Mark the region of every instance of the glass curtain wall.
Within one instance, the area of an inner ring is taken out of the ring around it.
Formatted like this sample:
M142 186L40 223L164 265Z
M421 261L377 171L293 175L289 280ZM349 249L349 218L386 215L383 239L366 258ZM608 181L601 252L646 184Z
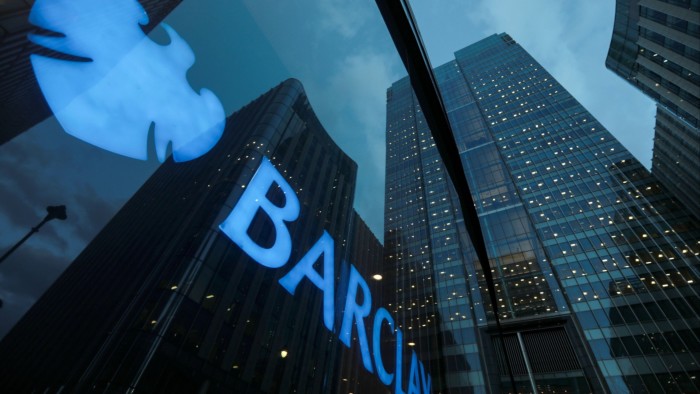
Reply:
M406 73L374 2L178 1L46 1L5 1L0 8L0 190L0 252L8 252L0 264L0 392L318 392L394 392L396 379L405 391L412 376L424 392L430 388L428 357L413 361L410 347L395 336L393 312L381 313L393 304L382 274L385 88ZM67 219L43 221L46 206L66 205ZM395 361L403 344L406 366ZM32 229L29 237L16 250L11 247Z

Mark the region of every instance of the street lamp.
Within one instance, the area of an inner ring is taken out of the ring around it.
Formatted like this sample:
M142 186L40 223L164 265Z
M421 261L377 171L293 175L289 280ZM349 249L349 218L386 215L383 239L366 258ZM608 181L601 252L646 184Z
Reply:
M43 220L39 224L34 227L18 242L4 254L0 259L0 264L13 252L20 246L33 234L39 231L40 228L47 222L54 219L65 220L67 217L65 204L59 206L49 206L46 208L47 214Z

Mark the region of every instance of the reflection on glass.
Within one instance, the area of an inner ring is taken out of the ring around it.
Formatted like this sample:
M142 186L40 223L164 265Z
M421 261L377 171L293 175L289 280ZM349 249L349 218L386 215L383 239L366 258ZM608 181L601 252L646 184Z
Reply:
M168 24L163 26L171 42L166 46L160 46L146 36L139 26L148 24L148 16L136 0L123 0L117 5L95 1L44 0L36 2L30 14L30 21L41 28L63 36L50 36L31 34L30 39L35 43L60 53L89 60L85 61L68 61L32 54L31 61L39 85L55 117L68 133L82 140L112 152L143 160L148 158L148 144L154 144L157 157L162 163L171 148L174 161L187 161L200 156L209 150L219 139L223 131L224 113L221 103L211 91L203 89L198 94L192 90L186 78L187 69L194 63L194 54L185 41ZM153 135L149 133L151 123L155 123Z

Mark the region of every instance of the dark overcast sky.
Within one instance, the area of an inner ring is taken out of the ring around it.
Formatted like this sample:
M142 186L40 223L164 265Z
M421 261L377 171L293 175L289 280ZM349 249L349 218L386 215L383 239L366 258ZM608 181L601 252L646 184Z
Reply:
M189 43L197 57L187 76L195 90L206 86L220 98L228 115L289 76L302 81L315 112L331 136L359 165L355 207L378 237L382 238L383 224L385 96L389 85L406 74L373 1L303 0L284 2L272 0L186 0L165 20ZM0 251L4 251L44 217L46 205L67 204L69 220L50 222L0 267L0 297L5 302L0 312L0 334L1 338L159 165L154 159L146 162L125 158L97 149L66 134L52 117L0 148L0 189L3 195L0 210ZM434 66L451 60L452 52L494 33L508 32L541 63L648 167L651 156L654 107L650 100L603 67L612 29L614 2L501 1L415 0L413 6ZM154 31L154 40L162 42L162 31Z

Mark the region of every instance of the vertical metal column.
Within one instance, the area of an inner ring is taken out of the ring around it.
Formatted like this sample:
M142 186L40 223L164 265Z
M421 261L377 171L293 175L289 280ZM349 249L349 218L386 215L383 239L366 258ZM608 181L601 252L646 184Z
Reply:
M536 383L533 374L532 370L526 350L524 344L521 333L518 330L517 335L519 344L524 360L528 375L529 380L534 394L538 394Z

